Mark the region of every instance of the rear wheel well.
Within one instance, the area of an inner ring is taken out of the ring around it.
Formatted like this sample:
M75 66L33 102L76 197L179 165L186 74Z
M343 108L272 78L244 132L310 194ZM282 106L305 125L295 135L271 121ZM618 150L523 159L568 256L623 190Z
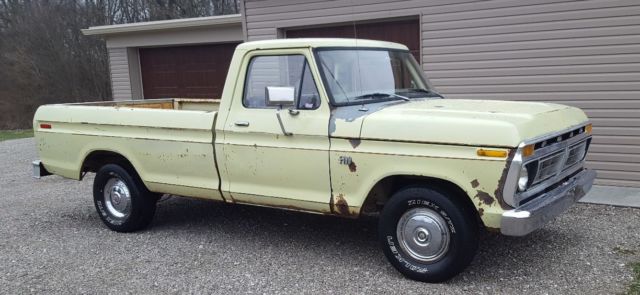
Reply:
M141 189L144 189L148 193L154 196L157 201L162 195L162 193L154 192L150 191L134 167L128 159L119 153L110 151L98 150L90 153L85 159L81 167L80 180L82 180L83 176L88 172L96 173L104 166L108 164L115 164L121 167L125 170L141 185Z
M389 176L381 180L372 188L364 202L361 209L361 215L378 215L382 210L387 201L398 191L409 186L420 185L442 190L455 199L461 204L467 208L466 212L473 212L478 221L478 224L483 224L477 210L466 192L457 185L449 181L441 179L423 176L405 175L396 175L394 176Z
M120 166L126 170L134 176L139 178L139 176L133 165L131 163L127 158L118 153L109 151L100 151L93 151L85 158L81 167L80 179L88 172L96 172L105 165L110 164L116 164Z

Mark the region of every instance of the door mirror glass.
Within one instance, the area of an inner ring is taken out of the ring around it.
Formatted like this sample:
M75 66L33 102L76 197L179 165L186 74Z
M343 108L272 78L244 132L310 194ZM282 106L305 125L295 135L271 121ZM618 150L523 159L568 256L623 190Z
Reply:
M294 105L295 99L295 87L279 87L269 86L265 88L265 97L267 106L290 106Z

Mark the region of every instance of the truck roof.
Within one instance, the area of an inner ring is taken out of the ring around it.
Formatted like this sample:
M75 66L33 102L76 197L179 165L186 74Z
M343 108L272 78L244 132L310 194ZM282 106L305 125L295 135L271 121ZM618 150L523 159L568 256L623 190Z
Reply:
M253 41L242 43L236 48L240 50L271 49L285 48L306 47L318 48L321 47L359 47L382 48L386 48L408 50L408 48L404 45L397 43L382 41L362 39L344 38L294 38L290 39L279 39L269 40Z

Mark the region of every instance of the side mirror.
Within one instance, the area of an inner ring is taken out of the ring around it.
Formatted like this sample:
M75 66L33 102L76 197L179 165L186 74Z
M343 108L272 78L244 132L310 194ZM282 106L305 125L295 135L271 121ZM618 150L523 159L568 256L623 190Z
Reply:
M294 105L295 101L295 87L275 87L269 86L265 88L265 97L267 106L290 106Z

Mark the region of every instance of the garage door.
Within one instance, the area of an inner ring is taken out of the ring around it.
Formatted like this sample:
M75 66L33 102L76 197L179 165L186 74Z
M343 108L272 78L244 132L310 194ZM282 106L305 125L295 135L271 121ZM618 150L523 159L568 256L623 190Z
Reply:
M286 38L323 37L356 38L378 40L400 43L406 45L417 60L420 61L420 37L419 22L416 18L415 20L409 20L369 23L361 23L336 26L312 28L296 29L290 29L286 31Z
M173 47L151 48L143 48L139 49L143 89L143 95L145 99L158 98L220 98L229 66L234 50L238 43L224 44Z

